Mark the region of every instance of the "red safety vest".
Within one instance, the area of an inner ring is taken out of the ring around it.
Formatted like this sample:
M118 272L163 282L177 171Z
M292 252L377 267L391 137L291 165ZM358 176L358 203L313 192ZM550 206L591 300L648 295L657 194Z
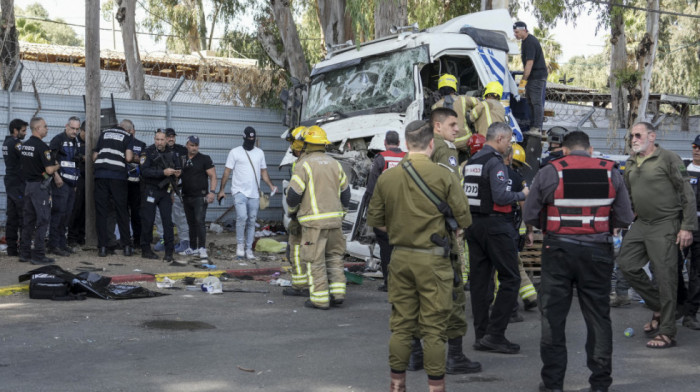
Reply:
M610 223L611 207L616 195L611 176L614 168L614 161L577 155L570 155L550 162L557 171L559 182L554 194L554 203L546 207L546 232L550 233L568 235L580 235L610 232Z
M385 151L379 152L379 155L383 156L385 161L384 166L382 172L390 168L397 166L401 160L405 157L406 153L402 151L397 153L389 150Z

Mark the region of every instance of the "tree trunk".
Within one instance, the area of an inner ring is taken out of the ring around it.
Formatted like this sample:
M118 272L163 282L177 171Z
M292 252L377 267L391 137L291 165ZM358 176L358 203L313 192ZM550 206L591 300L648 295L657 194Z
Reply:
M640 85L641 96L639 100L639 106L637 115L634 122L645 121L652 77L653 66L657 48L659 31L659 12L649 12L652 10L659 11L659 0L647 0L646 32L635 53L639 69L642 74Z
M374 16L375 22L375 40L391 34L390 33L389 29L393 26L404 26L408 25L408 21L407 0L375 0L375 12Z
M10 86L10 84L19 64L19 59L20 49L18 41L18 36L15 23L14 4L14 0L2 0L0 3L2 10L2 20L0 20L0 35L2 42L0 53L0 60L2 68L2 89L7 90ZM15 90L21 90L21 78L14 87Z
M310 74L303 50L300 41L297 29L292 16L290 5L290 0L269 0L273 15L279 30L286 56L287 69L291 76L296 78L303 82L308 79Z
M127 83L129 86L131 99L138 100L151 100L145 90L145 79L144 72L140 57L137 38L135 30L135 14L136 0L118 0L117 3L119 7L116 18L121 26L127 72Z
M323 52L328 45L336 45L347 41L353 39L352 34L347 34L353 30L347 28L346 23L348 17L345 12L346 6L346 0L317 0L317 6L319 21L321 28L321 33L324 44Z
M627 104L626 99L627 95L627 91L624 85L622 84L618 75L627 68L627 62L626 41L622 8L612 6L608 9L611 15L611 34L610 38L611 48L611 54L609 84L611 95L611 115L609 123L612 139L615 139L617 129L627 129L627 116L626 112ZM614 3L620 5L622 0L616 0Z
M206 18L203 4L202 0L198 0L197 5L199 18L198 25L198 30L201 50L205 50L209 49L207 46L207 35Z
M91 152L95 146L100 133L100 111L101 107L100 74L100 33L99 29L100 15L100 0L85 0L86 12L85 42L86 104L86 151ZM95 218L93 163L92 159L86 159L85 204L85 221L86 245L97 246Z

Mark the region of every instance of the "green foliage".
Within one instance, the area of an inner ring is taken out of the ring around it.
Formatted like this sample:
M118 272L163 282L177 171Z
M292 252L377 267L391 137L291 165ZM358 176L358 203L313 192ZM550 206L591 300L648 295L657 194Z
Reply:
M629 90L636 88L642 78L643 72L639 71L632 67L628 67L623 69L614 71L614 74L617 79L616 82L616 87L623 87Z
M49 42L48 37L46 33L38 22L32 21L22 18L18 18L16 21L16 26L19 40L32 43L48 44Z
M73 46L83 46L83 42L77 35L73 28L67 25L63 24L63 20L59 18L54 19L57 23L25 18L49 19L49 13L38 3L32 3L24 9L16 7L17 18L16 23L19 40L28 42L60 45Z

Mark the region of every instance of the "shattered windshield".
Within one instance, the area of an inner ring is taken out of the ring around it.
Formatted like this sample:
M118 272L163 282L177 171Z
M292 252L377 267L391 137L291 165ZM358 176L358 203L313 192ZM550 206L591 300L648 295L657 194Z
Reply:
M411 102L414 98L413 65L419 63L428 63L428 55L426 46L403 51L390 53L365 59L356 64L326 72L314 77L309 91L307 103L304 108L302 117L304 120L322 117L333 114L346 114L358 111L390 106L406 100Z

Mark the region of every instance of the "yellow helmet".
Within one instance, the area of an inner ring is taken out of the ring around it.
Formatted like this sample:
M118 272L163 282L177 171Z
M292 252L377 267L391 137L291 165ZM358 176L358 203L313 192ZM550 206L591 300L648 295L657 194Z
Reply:
M525 151L521 145L517 143L513 143L512 145L513 153L513 160L519 162L519 163L527 166L530 167L530 166L526 161L526 155Z
M498 96L497 100L501 98L503 94L503 87L500 83L496 81L492 81L487 84L485 88L483 97L486 98L488 94L494 94Z
M289 141L292 143L291 146L292 150L297 151L302 151L304 143L302 137L307 128L308 127L302 126L298 127L293 129L292 131L288 132L287 139Z
M438 89L442 88L443 87L450 87L456 91L457 91L457 81L456 77L450 74L443 74L438 80Z
M327 139L326 132L320 127L315 125L306 129L305 133L303 135L303 139L305 143L319 145L326 145L331 143Z

